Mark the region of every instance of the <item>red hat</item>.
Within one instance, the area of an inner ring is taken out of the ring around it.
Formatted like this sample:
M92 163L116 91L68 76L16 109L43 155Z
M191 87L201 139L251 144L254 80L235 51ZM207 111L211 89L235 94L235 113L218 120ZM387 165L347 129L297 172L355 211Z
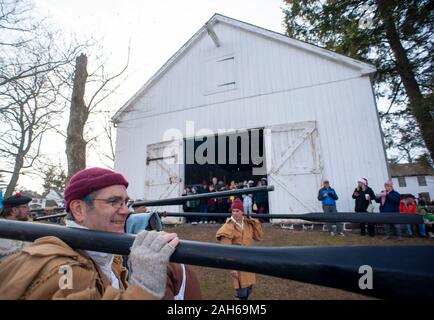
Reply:
M65 207L68 213L70 209L69 206L71 201L81 199L84 197L97 190L114 185L124 185L127 189L128 185L128 181L120 174L108 169L94 167L82 170L72 176L64 192Z
M239 209L240 211L244 212L243 204L241 200L237 198L232 202L231 209L231 210L235 209Z

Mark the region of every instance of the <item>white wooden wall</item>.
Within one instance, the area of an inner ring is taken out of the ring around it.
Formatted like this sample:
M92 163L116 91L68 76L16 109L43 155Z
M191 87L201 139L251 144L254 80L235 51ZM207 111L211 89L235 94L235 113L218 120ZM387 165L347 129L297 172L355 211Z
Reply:
M317 125L324 168L323 175L328 178L340 197L338 210L352 210L354 206L351 194L359 177L367 177L372 187L378 189L388 177L385 158L374 99L369 78L351 67L328 60L322 57L252 33L219 22L214 28L222 44L218 49L207 35L202 36L135 104L131 110L125 113L118 126L115 168L126 175L131 183L129 191L133 198L143 197L144 192L146 145L162 141L166 129L175 128L185 132L186 121L193 120L196 129L207 128L214 130L225 128L253 128L307 121L316 121ZM207 95L205 79L209 78L205 71L210 60L234 55L236 89ZM318 190L305 190L314 193Z

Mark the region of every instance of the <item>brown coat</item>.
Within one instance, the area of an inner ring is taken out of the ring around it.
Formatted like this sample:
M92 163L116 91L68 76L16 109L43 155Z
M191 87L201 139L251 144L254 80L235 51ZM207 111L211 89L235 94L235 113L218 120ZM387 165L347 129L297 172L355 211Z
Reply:
M86 253L74 250L61 240L55 237L44 237L37 240L31 245L25 247L20 253L10 256L0 264L0 299L40 299L44 300L57 299L97 300L102 299L110 300L119 299L139 299L150 300L156 298L138 286L126 284L127 271L122 265L122 258L116 255L113 261L112 270L119 281L120 289L113 288L106 276L100 271L98 266L93 262ZM64 275L59 273L59 268L65 265L70 266L72 270L72 289L60 289L59 280Z
M223 244L228 244L248 246L254 241L261 241L263 238L263 232L261 223L255 219L243 217L243 229L240 228L232 219L228 219L224 225L217 231L216 237L219 242ZM251 273L243 272L238 272L238 280L233 278L233 285L235 289L241 288L245 288L256 283L256 279L255 274Z
M165 297L164 295L163 300L173 300L174 298L179 292L181 288L183 279L183 273L181 265L177 263L169 263L168 267L167 276L167 283ZM184 296L184 300L201 300L203 299L199 282L196 275L193 270L191 266L185 264L186 279Z
M21 251L24 246L30 244L29 242L20 241L20 240L0 239L0 262L4 260L9 256L19 252L20 251Z

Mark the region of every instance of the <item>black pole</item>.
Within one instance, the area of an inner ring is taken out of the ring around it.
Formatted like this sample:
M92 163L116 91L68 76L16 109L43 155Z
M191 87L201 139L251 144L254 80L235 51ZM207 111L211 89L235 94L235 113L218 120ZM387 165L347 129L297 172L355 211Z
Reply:
M411 214L389 213L379 213L375 214L369 213L350 213L340 212L338 213L332 213L328 214L320 213L296 214L252 214L248 217L260 219L297 219L315 222L320 222L339 223L343 222L350 223L362 223L385 224L424 224L422 215ZM197 217L220 218L227 218L232 215L228 213L196 213L188 212L184 213L166 212L160 212L159 214L163 217ZM54 218L66 217L67 213L58 213L60 214L48 215L34 218L33 220L36 221L48 220Z
M232 269L252 272L351 291L374 297L394 299L434 299L434 251L432 246L404 246L316 247L253 247L233 246L182 240L170 260L174 262L223 269ZM112 233L63 227L36 223L1 220L0 225L0 237L4 238L31 241L44 236L54 236L61 239L73 248L128 255L135 236L128 234ZM359 281L366 271L360 271L362 266L372 268L373 285L372 289L362 290L359 286Z
M38 221L47 220L55 218L61 218L67 216L67 213L59 213L57 214L49 215L37 217L33 218L34 221Z
M236 195L248 194L253 193L274 191L274 186L266 186L262 187L258 187L248 188L236 190L232 190L217 192L206 193L194 195L177 197L173 198L156 200L140 201L135 202L131 205L132 207L149 206L157 206L176 205L180 205L192 200L210 199L213 198L228 197ZM44 212L44 209L35 209L30 212ZM65 208L56 208L56 211L65 210Z
M53 208L46 208L34 209L30 210L30 212L35 213L50 212L54 212L52 211L56 212L63 211L66 209L63 207L55 207Z
M420 224L424 223L422 215L412 214L388 213L364 213L344 212L324 214L325 213L318 213L296 214L250 214L248 217L260 219L297 219L315 222L321 222L338 223L342 222L351 223L362 223L385 224ZM220 218L226 218L232 215L228 213L199 213L187 212L183 213L167 212L161 212L160 215L164 217L197 217Z
M205 193L201 194L185 196L178 197L166 199L134 202L132 205L133 207L146 206L157 206L176 205L180 205L188 201L194 200L209 199L225 197L247 194L262 192L268 192L274 190L274 186L265 186L263 187L258 187L248 188L236 190L232 190L216 192Z

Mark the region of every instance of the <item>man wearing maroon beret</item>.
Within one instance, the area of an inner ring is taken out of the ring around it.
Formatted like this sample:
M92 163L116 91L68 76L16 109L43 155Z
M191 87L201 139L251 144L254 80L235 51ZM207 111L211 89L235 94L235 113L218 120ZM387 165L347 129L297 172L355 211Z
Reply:
M161 299L165 293L167 266L171 255L179 242L176 234L152 231L142 231L136 237L130 251L129 262L133 271L130 281L127 281L127 271L122 265L122 257L100 252L75 250L56 237L44 237L36 240L33 244L26 247L19 253L11 256L0 264L0 299L78 299L85 300L108 299ZM129 212L127 204L129 200L127 192L128 183L122 175L111 170L100 168L90 168L79 171L72 176L64 192L65 206L69 215L66 227L79 228L110 232L124 232L125 220Z

